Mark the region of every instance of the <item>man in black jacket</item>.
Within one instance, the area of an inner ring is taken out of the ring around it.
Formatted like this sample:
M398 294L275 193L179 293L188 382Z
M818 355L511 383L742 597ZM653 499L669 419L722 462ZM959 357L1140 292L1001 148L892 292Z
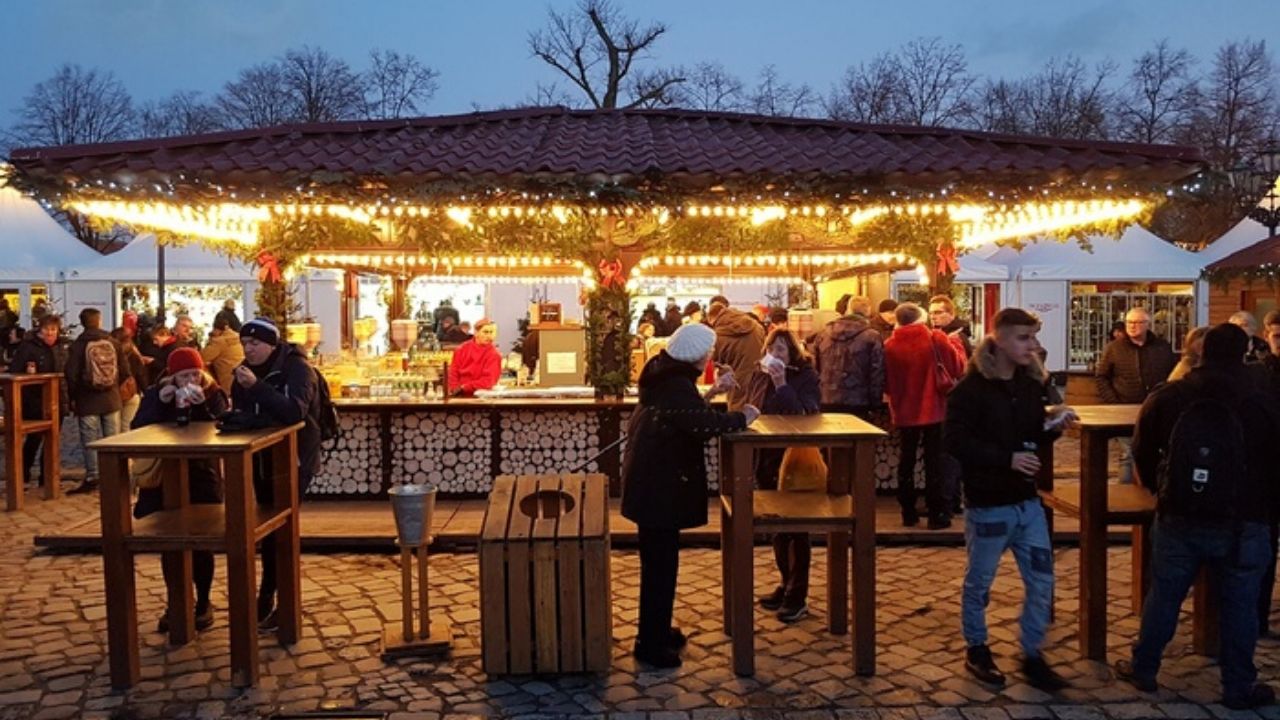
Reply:
M320 430L317 374L298 347L281 341L278 329L269 319L256 318L243 324L240 333L246 361L234 370L232 405L236 411L247 412L267 420L271 425L285 426L304 421L305 425L298 433L299 495L303 494L317 471L320 459ZM258 600L258 619L261 630L274 630L278 625L275 609L276 578L275 537L273 533L262 541L262 559L263 569ZM255 457L253 477L256 497L260 503L273 503L272 473L268 455L260 454Z
M1068 686L1047 664L1040 650L1050 618L1054 579L1052 546L1034 478L1041 469L1037 451L1055 440L1062 426L1074 420L1074 413L1063 405L1046 421L1045 378L1034 377L1039 320L1020 308L1006 308L994 316L994 333L983 341L971 358L967 372L948 397L944 436L946 450L958 459L963 469L967 563L962 593L962 628L967 647L965 667L983 682L1001 686L1006 679L995 664L987 644L986 607L999 562L1006 549L1012 549L1025 587L1024 608L1020 619L1024 674L1031 685L1049 692Z
M101 326L101 312L95 308L86 308L79 313L79 320L84 330L71 345L65 372L72 413L76 416L85 465L85 481L70 494L89 492L98 487L98 468L96 451L87 449L90 443L120 432L119 421L122 404L120 387L130 375L127 361L120 346Z
M8 372L12 374L26 374L30 370L36 373L58 373L64 371L66 362L65 353L59 353L61 321L57 315L47 315L41 319L37 332L27 333L19 344L9 365ZM40 387L33 385L22 388L22 416L24 420L35 420L44 419L42 404L42 391ZM33 464L43 465L40 451L43 440L42 434L31 434L26 436L22 447L24 480L29 480ZM58 399L63 408L67 406L66 383L60 383L62 397ZM43 478L44 483L50 482L51 478ZM55 483L61 479L52 479Z
M1243 360L1250 344L1246 332L1226 322L1211 329L1205 336L1201 365L1182 379L1157 390L1144 404L1135 429L1133 451L1139 480L1158 495L1151 561L1152 583L1145 600L1139 634L1133 648L1132 661L1117 661L1117 674L1144 692L1155 692L1162 652L1176 630L1181 605L1201 567L1206 565L1217 577L1221 590L1221 649L1219 657L1224 705L1236 710L1274 703L1274 690L1258 682L1253 657L1257 636L1257 602L1260 582L1268 560L1269 538L1267 523L1276 500L1271 455L1280 435L1273 411L1262 400ZM1211 435L1189 435L1210 414L1227 414L1224 420L1210 423ZM1200 443L1210 442L1239 446L1239 452L1227 453ZM1219 461L1237 465L1237 471L1224 471ZM1185 449L1193 450L1190 461L1183 462Z
M1095 370L1097 392L1101 402L1108 404L1140 404L1159 385L1165 382L1177 361L1169 343L1151 331L1152 318L1148 310L1142 307L1134 307L1125 314L1125 335L1107 344ZM1132 482L1132 457L1130 439L1121 437L1118 441L1122 449L1119 483L1128 484Z
M1265 399L1273 408L1280 408L1280 311L1271 311L1264 317L1264 335L1269 351L1251 368ZM1276 576L1277 554L1280 550L1280 509L1274 509L1269 519L1270 542L1269 560L1259 593L1258 612L1260 637L1270 636L1270 614Z

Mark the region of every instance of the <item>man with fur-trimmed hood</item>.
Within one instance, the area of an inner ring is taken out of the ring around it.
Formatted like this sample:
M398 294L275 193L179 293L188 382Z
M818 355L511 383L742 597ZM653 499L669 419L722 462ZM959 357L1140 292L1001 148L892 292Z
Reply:
M948 397L944 430L945 449L958 459L963 469L967 563L962 593L962 628L967 647L965 667L981 681L1001 686L1006 679L996 665L987 644L986 608L999 562L1006 549L1012 549L1025 587L1025 600L1020 622L1024 674L1031 685L1049 693L1067 686L1067 682L1051 669L1039 652L1050 620L1054 578L1052 546L1034 478L1041 471L1037 450L1056 440L1062 426L1074 421L1074 414L1067 406L1057 406L1047 415L1046 375L1037 358L1039 321L1033 314L1018 308L1005 308L993 318L994 331L976 348L964 376Z

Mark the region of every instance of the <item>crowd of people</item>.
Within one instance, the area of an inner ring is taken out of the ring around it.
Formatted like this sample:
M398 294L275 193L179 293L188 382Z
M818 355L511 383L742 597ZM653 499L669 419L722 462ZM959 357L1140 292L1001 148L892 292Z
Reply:
M1037 316L1020 308L1005 308L991 317L985 337L974 338L949 297L939 295L921 305L886 300L874 306L868 297L841 297L837 318L805 339L790 329L785 309L735 309L722 295L661 314L652 306L640 316L644 334L669 334L666 347L648 361L640 376L640 409L631 417L623 466L623 514L639 527L641 575L636 658L657 667L679 666L686 636L671 623L677 585L679 530L706 523L705 440L748 427L760 414L851 413L897 432L902 442L897 477L902 523L914 527L921 518L915 479L918 461L924 465L924 514L931 529L949 528L954 513L964 511L967 561L963 580L960 625L967 671L984 683L999 687L1007 680L989 646L986 613L999 561L1012 552L1026 593L1021 618L1022 675L1035 688L1052 692L1069 686L1041 654L1051 616L1054 579L1052 543L1035 481L1042 471L1040 453L1078 420L1045 369ZM1268 469L1265 453L1280 437L1280 312L1268 313L1260 339L1249 313L1237 313L1229 323L1190 331L1180 361L1168 343L1151 332L1151 313L1137 306L1129 311L1096 365L1097 394L1102 403L1141 404L1135 435L1123 450L1122 482L1139 481L1158 497L1151 568L1154 577L1131 658L1115 663L1116 675L1143 691L1155 691L1162 652L1175 631L1181 604L1200 569L1211 571L1222 599L1222 702L1234 710L1274 703L1274 691L1258 679L1253 657L1258 635L1267 635L1280 534L1280 491ZM807 615L810 540L804 533L781 533L772 540L780 581L757 602L787 624ZM758 455L754 474L761 489L788 489L788 459L778 452ZM729 394L725 411L707 402L721 392ZM696 390L700 376L712 386L703 397Z
M305 423L298 435L300 493L305 492L319 465L321 449L322 380L299 348L283 341L278 328L268 319L256 318L242 323L230 299L215 319L203 348L197 340L193 320L179 315L171 327L125 312L121 326L107 332L99 309L89 307L79 312L80 334L68 343L60 316L49 313L38 319L34 331L25 333L8 354L9 373L60 373L64 378L60 408L74 418L84 456L85 478L70 494L94 492L100 483L97 453L87 447L94 441L124 431L159 423L222 420L241 414L240 426L259 427ZM157 466L141 463L130 467L130 481L138 491L133 516L140 518L163 508L163 492ZM215 562L211 553L193 553L196 627L203 631L215 622L210 597ZM273 534L262 542L263 569L258 601L258 622L263 631L276 627ZM193 459L187 472L191 503L222 503L221 479L216 465ZM270 457L255 455L254 486L258 502L272 502ZM41 435L30 435L22 447L24 480L32 480L32 468L41 468ZM42 412L37 385L24 388L23 413L34 419ZM169 621L167 610L157 621L157 632L167 632ZM178 582L166 568L166 583Z

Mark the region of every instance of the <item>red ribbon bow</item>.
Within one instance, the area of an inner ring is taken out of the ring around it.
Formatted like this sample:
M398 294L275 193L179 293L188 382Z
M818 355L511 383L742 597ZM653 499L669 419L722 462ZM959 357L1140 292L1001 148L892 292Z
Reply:
M606 288L613 287L621 288L625 286L625 282L622 276L622 263L618 260L602 260L598 266L601 277L601 285Z
M946 275L955 275L959 270L958 257L956 249L950 245L945 245L938 248L937 253L938 260L937 265L937 273L939 276Z
M257 275L259 282L264 283L278 283L282 282L282 275L278 261L270 252L264 251L257 256L256 262L259 267Z

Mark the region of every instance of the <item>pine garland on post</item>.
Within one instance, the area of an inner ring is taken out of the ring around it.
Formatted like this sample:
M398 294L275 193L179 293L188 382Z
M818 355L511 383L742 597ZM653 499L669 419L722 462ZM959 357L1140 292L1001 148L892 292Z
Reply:
M630 383L630 348L632 337L630 333L631 321L630 297L623 284L607 284L603 283L588 292L586 307L586 335L588 362L588 379L599 398L614 398L621 399Z

